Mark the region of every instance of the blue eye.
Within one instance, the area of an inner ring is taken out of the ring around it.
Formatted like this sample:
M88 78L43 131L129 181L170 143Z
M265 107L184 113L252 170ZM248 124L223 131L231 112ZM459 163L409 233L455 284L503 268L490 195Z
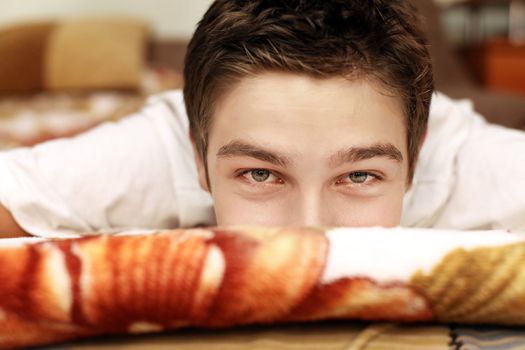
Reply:
M269 170L263 169L255 169L249 172L253 180L257 182L264 182L270 177L271 173Z
M370 175L369 173L363 172L356 172L348 174L348 178L354 183L361 184L361 183L365 183L368 178Z

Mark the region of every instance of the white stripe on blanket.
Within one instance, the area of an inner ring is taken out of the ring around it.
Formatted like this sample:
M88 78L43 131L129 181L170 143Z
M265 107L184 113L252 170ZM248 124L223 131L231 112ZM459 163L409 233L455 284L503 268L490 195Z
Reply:
M398 281L408 281L418 269L428 273L448 254L457 248L470 249L489 246L499 246L524 241L525 235L503 231L460 231L429 229L384 228L338 228L327 231L330 243L330 252L325 270L321 280L324 284L341 278L364 277L373 279L381 283L386 283Z

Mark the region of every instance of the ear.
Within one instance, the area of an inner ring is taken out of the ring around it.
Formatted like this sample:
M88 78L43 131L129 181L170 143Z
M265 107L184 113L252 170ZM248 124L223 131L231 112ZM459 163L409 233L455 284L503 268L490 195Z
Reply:
M211 193L210 188L208 184L207 170L205 164L205 160L203 160L200 154L197 150L195 141L191 133L192 132L189 132L189 136L191 141L194 157L194 158L198 173L198 178L200 187L204 190Z

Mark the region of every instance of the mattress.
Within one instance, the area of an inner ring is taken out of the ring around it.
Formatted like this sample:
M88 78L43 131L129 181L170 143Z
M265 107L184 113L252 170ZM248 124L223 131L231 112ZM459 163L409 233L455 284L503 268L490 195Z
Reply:
M78 91L64 92L44 92L28 95L6 96L0 97L0 150L4 150L19 147L32 146L38 143L61 137L69 137L88 130L105 121L114 121L126 116L140 109L145 100L149 96L166 90L179 88L183 85L181 73L174 70L158 67L149 67L144 71L140 90L134 92L126 91L98 91L82 92Z

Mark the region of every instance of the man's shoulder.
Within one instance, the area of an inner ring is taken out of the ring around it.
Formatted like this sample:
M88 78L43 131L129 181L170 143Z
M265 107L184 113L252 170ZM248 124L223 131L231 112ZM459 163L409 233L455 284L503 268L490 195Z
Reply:
M146 101L146 105L152 105L162 103L167 103L171 104L175 107L185 109L184 102L183 91L180 89L175 89L171 90L168 90L149 96Z
M472 101L466 99L456 100L436 91L433 96L429 116L427 136L423 146L422 152L432 155L429 160L436 161L435 157L436 153L444 155L447 154L447 158L451 159L461 146L473 127L477 127L488 124L483 117L475 111Z
M437 215L446 205L449 197L454 189L458 153L468 136L473 125L483 119L474 111L471 101L465 100L454 100L441 93L434 93L430 110L427 134L420 152L412 187L405 198L403 217L403 225L410 226L422 226L431 227L435 222Z
M446 120L459 120L465 121L470 120L483 121L485 120L480 114L476 112L472 101L466 98L462 99L454 99L440 92L436 92L433 94L429 117L430 121L437 119Z
M189 128L189 124L184 101L182 90L177 89L175 90L168 90L148 97L140 114L142 114L154 119L163 124L169 124L172 128L181 129L185 131Z

